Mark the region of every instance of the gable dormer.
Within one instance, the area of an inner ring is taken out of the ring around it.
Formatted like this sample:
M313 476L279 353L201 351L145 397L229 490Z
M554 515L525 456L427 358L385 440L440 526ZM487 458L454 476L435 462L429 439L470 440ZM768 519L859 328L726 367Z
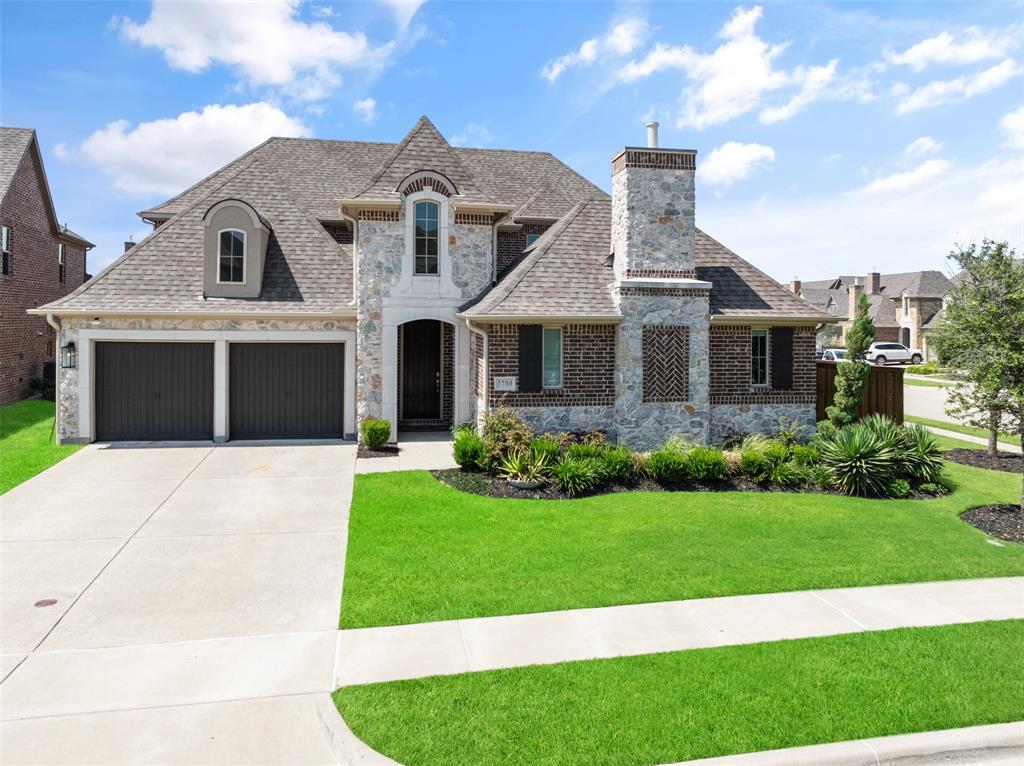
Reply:
M238 199L224 199L210 207L204 217L204 248L203 293L205 297L240 298L256 298L260 296L265 261L271 226L250 204Z

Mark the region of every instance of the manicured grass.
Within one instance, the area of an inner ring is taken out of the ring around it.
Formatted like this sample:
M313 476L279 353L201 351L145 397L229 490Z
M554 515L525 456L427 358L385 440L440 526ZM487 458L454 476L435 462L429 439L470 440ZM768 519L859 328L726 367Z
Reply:
M989 433L983 429L945 421L936 420L910 415L904 415L905 421L917 423L927 426L979 437L988 440ZM1012 434L999 432L997 441L1020 446L1020 436Z
M527 764L550 766L647 765L751 751L1019 720L1024 714L1021 653L1024 648L1024 621L1007 621L867 633L544 666L344 688L334 692L335 703L355 734L375 749L408 766Z
M351 514L341 626L349 628L679 599L817 588L1024 574L1024 545L987 545L985 535L958 519L959 512L987 503L1019 503L1020 476L949 464L946 473L958 488L951 496L927 500L872 500L820 494L710 492L611 494L569 501L494 499L463 493L441 484L425 471L356 476Z
M0 495L63 459L81 447L75 445L57 446L51 437L55 407L54 402L40 399L25 399L0 408Z
M904 384L913 386L926 387L947 388L951 386L952 384L942 381L913 379L904 377Z

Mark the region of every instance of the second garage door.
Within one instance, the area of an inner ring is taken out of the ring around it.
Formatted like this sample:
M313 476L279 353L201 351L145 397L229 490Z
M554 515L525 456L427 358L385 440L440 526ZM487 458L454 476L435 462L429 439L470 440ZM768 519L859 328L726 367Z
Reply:
M231 343L229 349L229 387L230 439L341 438L343 430L344 345L340 343Z

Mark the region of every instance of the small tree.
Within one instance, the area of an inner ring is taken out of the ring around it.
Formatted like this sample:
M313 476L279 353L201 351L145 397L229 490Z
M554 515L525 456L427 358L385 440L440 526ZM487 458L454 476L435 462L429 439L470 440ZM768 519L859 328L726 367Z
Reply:
M950 398L949 414L957 416L969 410L991 431L998 431L1002 421L1008 420L1014 429L1024 435L1024 266L1014 260L1014 253L1005 241L998 243L985 239L979 247L973 243L967 248L958 247L948 256L962 274L949 296L941 325L935 339L941 356L964 373L965 382L957 386ZM995 434L990 436L990 450L994 451ZM1021 509L1024 513L1024 485L1022 485Z
M869 314L869 303L866 295L862 292L858 300L854 321L846 337L846 361L837 364L835 381L836 391L833 404L826 409L829 419L839 427L855 422L859 419L859 412L870 369L864 358L874 338L875 328Z

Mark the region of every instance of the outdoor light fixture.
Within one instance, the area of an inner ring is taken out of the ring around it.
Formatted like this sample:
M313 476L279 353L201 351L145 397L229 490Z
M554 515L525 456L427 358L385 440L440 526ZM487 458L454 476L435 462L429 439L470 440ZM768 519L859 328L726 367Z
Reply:
M69 342L61 347L60 359L62 368L75 368L77 363L77 350L75 342Z

